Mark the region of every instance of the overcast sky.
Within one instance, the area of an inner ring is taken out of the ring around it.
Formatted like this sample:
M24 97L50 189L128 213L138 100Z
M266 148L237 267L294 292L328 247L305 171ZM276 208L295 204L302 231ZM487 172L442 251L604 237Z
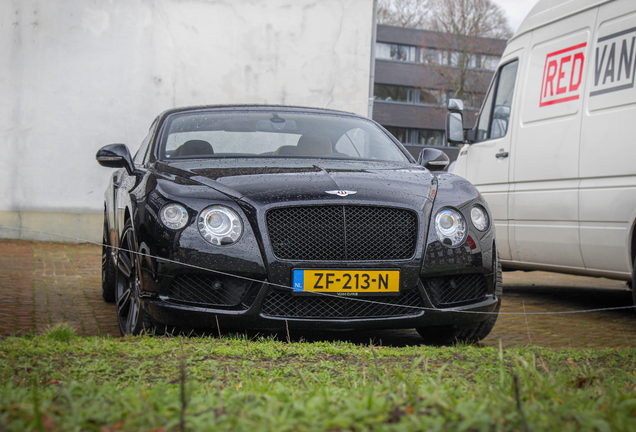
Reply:
M515 32L527 14L538 1L539 0L494 0L492 1L502 8L508 17L511 29Z

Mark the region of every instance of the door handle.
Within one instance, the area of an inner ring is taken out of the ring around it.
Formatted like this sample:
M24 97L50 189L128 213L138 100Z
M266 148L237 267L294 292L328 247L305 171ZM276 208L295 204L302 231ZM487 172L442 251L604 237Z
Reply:
M507 158L509 156L509 152L505 152L501 151L500 152L496 154L496 158L500 159L501 158Z

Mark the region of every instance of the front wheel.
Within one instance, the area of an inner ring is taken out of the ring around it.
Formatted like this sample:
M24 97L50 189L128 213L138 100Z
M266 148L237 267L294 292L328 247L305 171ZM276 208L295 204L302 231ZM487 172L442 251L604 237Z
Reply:
M457 342L461 342L473 344L487 337L495 325L501 305L502 287L503 283L502 278L502 267L497 254L496 258L495 273L495 294L498 299L495 309L488 315L487 319L469 327L464 327L460 328L452 326L442 327L426 327L416 328L417 331L424 340L424 343L428 345L450 345Z
M140 271L134 230L131 221L127 220L120 242L120 248L118 251L116 285L116 305L119 328L122 336L129 335L138 335L144 331L152 331L152 324L146 312L141 308L141 304L139 296L141 287Z

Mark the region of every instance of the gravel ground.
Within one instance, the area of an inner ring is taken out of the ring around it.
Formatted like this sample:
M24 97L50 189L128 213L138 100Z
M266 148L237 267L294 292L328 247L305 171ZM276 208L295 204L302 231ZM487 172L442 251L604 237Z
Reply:
M0 302L4 306L0 312L0 335L46 331L48 327L60 322L70 323L82 335L119 336L114 305L106 303L101 299L101 249L95 245L0 240ZM500 342L507 347L534 345L555 348L616 348L636 346L636 314L633 309L574 314L531 315L535 312L549 312L630 306L633 300L625 282L543 272L504 272L504 296L500 316L490 336L481 343L486 346L498 346ZM371 338L376 344L409 345L422 343L414 330L351 332L291 333L293 340L324 340L341 339L367 344Z

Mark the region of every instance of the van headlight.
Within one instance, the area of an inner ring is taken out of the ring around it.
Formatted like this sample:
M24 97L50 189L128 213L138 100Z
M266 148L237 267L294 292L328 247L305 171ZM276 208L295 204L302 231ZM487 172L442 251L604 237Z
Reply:
M435 215L435 227L438 238L445 246L455 247L462 243L466 237L467 229L465 220L461 213L456 210L449 208L443 208Z
M205 208L199 215L197 221L198 229L205 240L214 245L229 245L234 243L241 237L243 230L243 224L238 214L233 210L225 206L219 205L214 205Z

